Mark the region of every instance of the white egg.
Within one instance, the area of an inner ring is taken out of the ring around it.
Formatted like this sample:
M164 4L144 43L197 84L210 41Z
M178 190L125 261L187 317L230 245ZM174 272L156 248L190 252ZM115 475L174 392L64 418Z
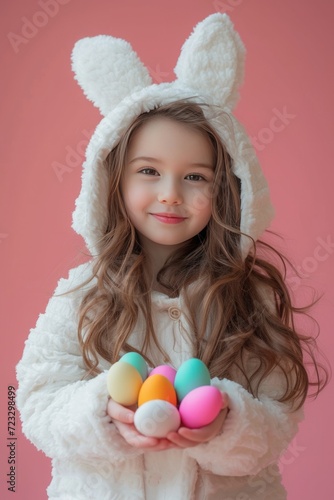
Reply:
M134 424L137 430L142 434L146 436L160 438L166 437L167 434L172 431L176 431L180 425L180 416L176 407L167 401L159 400L151 400L141 405L136 411L134 417Z

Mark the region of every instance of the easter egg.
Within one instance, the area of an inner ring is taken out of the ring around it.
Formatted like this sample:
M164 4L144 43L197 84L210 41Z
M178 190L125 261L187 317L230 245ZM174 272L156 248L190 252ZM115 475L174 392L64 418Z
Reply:
M148 367L146 362L144 358L139 353L135 352L131 352L124 354L119 361L126 362L132 365L137 369L141 376L143 381L147 378L148 372Z
M164 376L159 374L155 374L147 378L141 386L138 398L138 406L140 406L148 401L153 400L164 400L174 405L178 404L175 390L173 386L169 380Z
M181 418L182 424L186 427L193 429L202 427L212 422L218 415L223 406L223 398L220 391L215 386L201 386L188 393L183 399L179 407L179 411Z
M208 369L204 363L200 359L196 358L191 358L183 363L177 371L175 378L174 385L177 395L179 401L180 403L187 394L194 389L198 387L211 384L210 374Z
M116 402L125 406L129 406L137 403L138 395L143 382L140 374L134 366L126 362L118 361L110 367L107 377L107 387L110 397Z
M136 411L134 415L134 424L137 430L142 434L150 437L163 438L170 432L175 431L180 427L180 416L176 407L167 401L161 400L151 400L141 405Z
M159 374L165 376L173 385L174 383L175 378L176 374L176 370L172 367L168 365L160 365L152 370L150 374L150 376L154 375L155 374Z

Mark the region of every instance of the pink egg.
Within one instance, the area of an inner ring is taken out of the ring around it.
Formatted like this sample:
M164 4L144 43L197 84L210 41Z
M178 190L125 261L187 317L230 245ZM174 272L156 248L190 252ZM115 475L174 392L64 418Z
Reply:
M152 370L150 374L150 376L152 375L159 374L165 376L173 385L174 383L175 376L176 374L176 370L172 367L168 365L160 365Z
M219 390L213 386L201 386L189 392L183 399L179 408L182 424L186 427L193 429L202 427L211 423L216 418L223 406L223 398Z

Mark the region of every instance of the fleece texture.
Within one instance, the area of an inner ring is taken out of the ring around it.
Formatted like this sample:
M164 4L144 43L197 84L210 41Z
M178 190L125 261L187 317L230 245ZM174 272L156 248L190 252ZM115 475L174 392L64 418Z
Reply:
M34 445L52 459L52 480L47 492L51 500L114 500L118 499L163 500L229 500L233 499L282 500L286 498L277 465L280 455L297 432L298 423L302 418L302 411L293 411L285 405L277 402L277 398L284 390L284 376L274 371L262 386L257 399L245 390L245 382L238 374L231 380L212 379L212 384L229 395L230 407L223 432L208 443L184 450L178 449L156 453L132 448L120 435L106 412L108 395L106 379L110 364L104 359L99 360L100 374L93 377L87 373L77 335L79 306L87 290L96 283L96 278L88 281L92 274L93 261L71 270L68 278L61 280L44 313L40 315L26 342L22 358L17 367L17 405L21 416L23 432ZM82 187L73 217L73 228L85 238L88 249L94 254L107 222L107 182L103 161L132 121L140 114L163 104L184 98L210 105L203 109L209 121L219 134L233 160L233 169L241 181L241 230L257 239L270 222L273 214L267 184L247 135L232 113L243 77L244 47L228 16L215 13L197 25L183 47L175 68L176 80L170 83L152 84L148 71L126 41L103 35L81 40L75 45L72 56L73 71L85 94L100 110L104 117L97 127L88 146L83 170ZM152 292L152 319L158 341L176 369L192 356L191 329L187 320L189 313L182 297L172 298L158 292ZM139 350L143 344L144 319L140 311L138 320L128 343ZM155 366L163 363L161 351L147 353ZM241 243L244 257L249 251L249 240L243 236Z
M82 188L76 202L72 226L85 240L87 246L94 256L97 249L97 243L105 232L107 221L107 185L103 162L107 155L117 144L122 134L139 114L171 102L185 99L198 103L205 103L204 112L209 122L218 133L233 160L233 171L241 181L241 216L240 229L244 234L241 238L241 249L243 257L247 256L252 244L246 234L257 240L270 223L274 214L267 183L259 164L252 144L241 124L237 121L232 112L239 95L239 87L243 81L245 48L230 19L226 14L217 13L208 17L197 25L183 46L175 68L176 79L170 83L153 84L148 70L127 41L105 35L81 39L76 43L72 53L72 67L76 79L87 97L101 112L104 117L97 127L88 147L83 167Z
M211 384L228 394L230 410L221 434L207 443L183 450L170 450L163 452L149 452L132 448L121 437L106 412L108 396L106 377L110 364L100 359L101 374L92 378L87 376L77 338L77 313L84 289L63 295L92 274L91 262L70 271L68 279L61 279L53 297L49 301L45 313L40 316L26 343L23 356L17 367L18 388L17 405L21 415L23 431L35 446L52 459L52 481L48 489L49 498L61 500L124 499L158 500L169 499L204 499L229 500L238 498L284 500L286 496L277 466L279 458L297 432L298 424L303 417L302 410L292 412L286 405L274 401L284 390L284 377L278 372L273 372L262 387L257 399L243 388L244 381L236 375L235 381L214 378ZM173 299L159 292L152 292L153 321L159 342L170 357L176 370L192 353L186 307L182 296ZM129 343L139 350L143 340L144 319L140 314ZM150 356L158 366L162 361L159 352L151 351ZM180 314L170 314L177 309Z

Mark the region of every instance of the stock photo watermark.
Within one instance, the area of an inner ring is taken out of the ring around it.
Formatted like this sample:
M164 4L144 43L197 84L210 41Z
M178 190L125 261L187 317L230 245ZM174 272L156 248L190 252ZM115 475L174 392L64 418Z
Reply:
M6 239L7 239L9 235L7 234L9 233L0 233L0 244Z
M314 249L312 255L306 256L303 260L300 265L295 266L297 274L287 276L287 282L290 287L293 291L297 289L301 283L301 279L310 278L310 276L318 270L320 264L328 260L328 259L334 252L334 242L332 239L332 235L328 235L324 238L319 236L316 239L317 244Z
M263 151L268 144L272 143L276 134L281 132L285 130L288 125L296 118L296 115L288 112L286 106L284 106L282 111L276 108L272 109L273 116L271 118L267 127L262 127L256 135L251 137L251 141L256 151Z
M56 17L60 10L60 7L67 4L72 0L39 0L37 5L41 8L35 11L33 15L29 17L21 17L22 24L19 33L10 32L6 35L16 55L18 53L22 45L26 45L31 39L35 38L39 31L47 25L52 18Z
M16 408L16 388L10 384L7 389L7 441L6 445L7 455L7 465L6 478L7 490L14 493L16 492L17 474L17 444L16 423L17 419Z
M281 475L285 467L294 463L307 449L306 447L297 442L297 438L294 438L280 458L278 464L274 463L263 469L255 475L248 476L247 481L247 492L241 492L235 495L224 497L225 500L254 500L258 498L271 498L273 494L273 487L276 491L277 485L281 483ZM233 489L237 489L239 486L237 477L230 477L228 481L228 486Z
M281 456L279 460L278 465L273 464L266 468L261 471L258 475L254 477L250 477L248 481L248 485L252 488L254 488L254 495L257 495L265 493L268 485L272 484L276 479L280 479L282 473L285 467L292 464L305 452L307 448L305 446L298 444L296 437L288 446L286 450ZM248 499L257 498L252 496Z
M85 152L93 131L89 131L85 129L81 132L85 139L80 140L75 147L67 145L65 149L67 153L63 162L53 161L51 165L57 178L59 182L63 182L63 178L65 174L70 174L76 167L81 166L85 156Z
M213 6L217 12L223 12L221 13L227 12L231 12L242 4L244 0L224 0L226 1L220 0L214 0L213 2Z
M160 69L160 65L158 63L155 68L155 69L148 67L148 69L154 83L161 83L165 81L167 77L171 76L169 72L165 72Z

